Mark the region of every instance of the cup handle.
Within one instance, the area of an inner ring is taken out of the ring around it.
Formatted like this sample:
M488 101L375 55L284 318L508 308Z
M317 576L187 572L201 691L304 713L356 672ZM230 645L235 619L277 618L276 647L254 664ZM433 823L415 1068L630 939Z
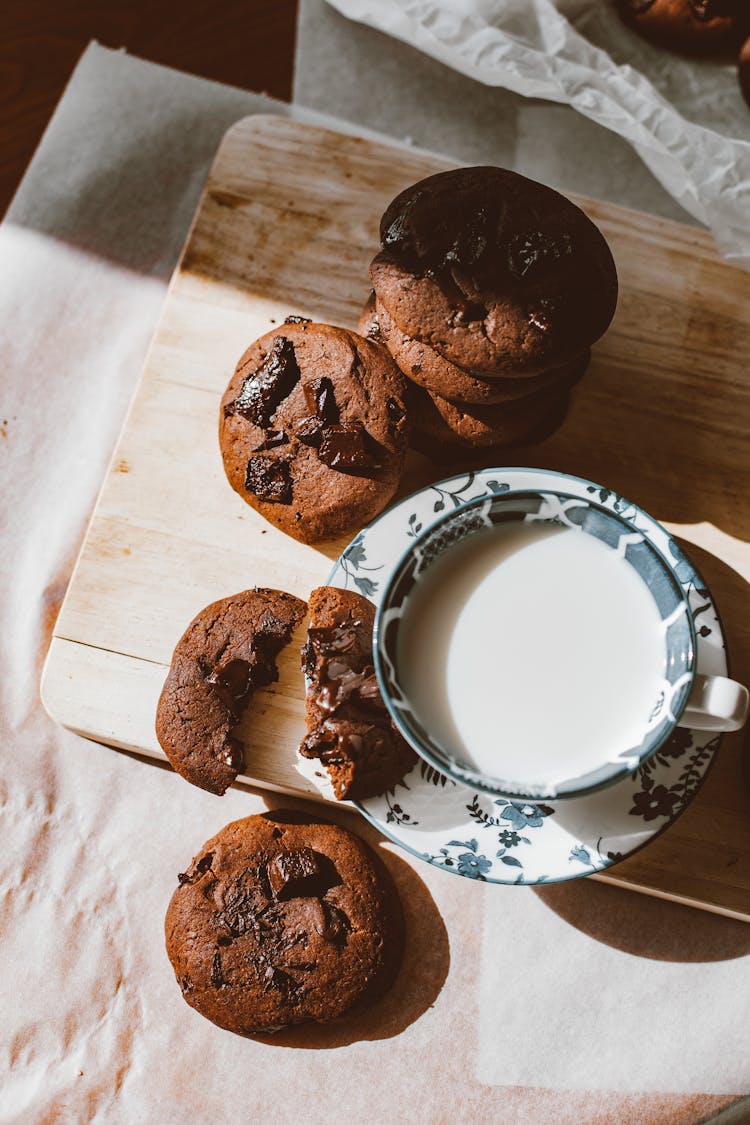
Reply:
M730 732L739 730L744 726L747 718L750 695L746 687L724 676L714 676L696 675L687 704L678 721L678 726L721 732Z

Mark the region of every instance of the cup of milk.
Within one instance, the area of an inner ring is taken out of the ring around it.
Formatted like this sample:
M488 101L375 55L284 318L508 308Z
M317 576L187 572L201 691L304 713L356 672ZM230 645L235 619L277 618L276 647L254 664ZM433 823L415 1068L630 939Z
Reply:
M740 730L748 711L748 689L726 677L701 675L696 668L696 640L690 604L671 566L648 538L616 513L592 501L560 491L511 491L477 498L452 512L413 542L388 581L375 622L375 663L381 691L397 728L418 753L439 771L468 786L527 800L556 799L588 794L629 775L661 747L677 725L719 731Z

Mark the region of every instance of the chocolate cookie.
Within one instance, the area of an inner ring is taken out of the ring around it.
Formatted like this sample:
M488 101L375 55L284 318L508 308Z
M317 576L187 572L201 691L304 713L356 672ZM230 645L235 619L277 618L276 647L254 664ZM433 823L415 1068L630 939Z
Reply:
M446 360L483 378L502 375L540 374L568 363L604 333L614 314L617 297L617 275L610 250L600 231L577 206L554 190L504 169L478 166L436 174L401 192L388 207L380 223L382 249L371 264L370 275L378 300L400 332L431 347Z
M192 783L212 793L222 794L245 768L244 748L232 733L255 688L269 685L279 678L274 659L304 617L307 607L300 599L278 590L257 588L211 603L195 617L177 644L157 708L156 735L174 769Z
M385 507L398 487L408 440L408 429L404 400L405 380L385 349L345 329L294 320L261 337L243 354L221 402L220 441L226 474L233 488L271 523L306 543L333 538L370 520Z
M386 310L378 304L375 312L381 337L404 374L411 380L432 394L451 401L486 406L514 401L542 391L570 387L583 376L590 358L590 349L586 348L581 354L562 367L542 374L523 377L481 378L449 362L436 351L419 341L408 338L396 327Z
M538 443L552 434L564 421L570 399L570 391L539 392L525 400L489 407L454 404L420 390L410 401L410 409L415 420L411 438L413 447L437 462L468 459L473 462L488 464L494 459L492 455L506 451L509 446Z
M353 833L319 819L280 810L231 822L204 845L180 879L165 916L166 950L186 1003L218 1026L245 1036L265 1034L308 1021L329 1022L378 998L394 980L403 951L403 918L397 894L386 869L366 844Z
M698 55L716 53L736 43L743 27L748 25L748 10L746 0L617 0L617 7L624 22L645 38L657 44L678 52Z
M353 591L321 586L311 592L308 639L302 651L303 666L308 684L306 706L308 733L299 748L301 758L318 761L326 773L337 799L361 800L381 794L398 783L416 762L416 755L395 729L380 693L373 663L373 634L375 607L363 596Z

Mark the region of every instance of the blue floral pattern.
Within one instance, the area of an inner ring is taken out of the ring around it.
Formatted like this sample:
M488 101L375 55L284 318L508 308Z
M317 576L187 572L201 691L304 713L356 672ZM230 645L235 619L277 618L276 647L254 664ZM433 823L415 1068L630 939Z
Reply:
M425 762L420 762L395 789L379 798L364 802L358 807L386 836L437 868L479 881L512 884L536 884L573 879L606 869L650 841L676 819L696 795L722 739L716 733L678 728L656 754L626 779L590 796L539 804L474 791L447 778ZM356 586L376 603L394 566L410 541L440 519L443 512L482 495L521 489L559 489L591 498L628 520L661 551L687 595L697 632L698 665L716 673L726 669L726 652L722 628L709 589L668 533L645 512L610 490L550 471L510 468L461 475L433 485L391 507L352 542L336 564L328 581L334 586Z
M384 569L384 563L374 566L365 565L367 561L367 555L364 540L365 532L361 532L346 549L338 561L345 579L344 588L349 588L350 580L364 597L372 598L378 591L379 587L379 581L369 577L367 573L373 574Z

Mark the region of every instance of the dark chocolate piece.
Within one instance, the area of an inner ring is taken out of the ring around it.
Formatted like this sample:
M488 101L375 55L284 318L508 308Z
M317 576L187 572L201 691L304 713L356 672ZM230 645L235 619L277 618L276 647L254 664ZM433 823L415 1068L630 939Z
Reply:
M261 443L252 450L255 453L266 451L288 443L289 440L286 434L282 431L269 430Z
M283 322L285 324L303 324L312 323L311 318L292 314L286 317Z
M336 402L333 383L331 379L325 376L320 378L307 382L303 386L306 401L311 412L322 422L331 425L339 422L339 409Z
M254 373L245 379L239 395L231 405L231 412L241 415L259 426L268 426L274 413L282 401L290 394L300 377L300 373L296 358L293 344L288 338L279 336L275 338L270 350L261 364Z
M302 897L320 897L327 889L325 877L314 851L306 847L295 851L283 852L274 858L267 866L268 881L275 899L281 901Z
M362 423L355 422L324 426L318 453L321 460L330 467L339 470L374 469L375 465L365 445L366 432Z
M246 490L256 496L259 500L271 503L288 504L292 503L292 478L289 464L283 460L273 460L259 456L253 456L248 460L245 478L245 486Z
M301 443L316 448L320 445L323 432L323 424L317 417L311 416L302 420L295 429L295 435Z

